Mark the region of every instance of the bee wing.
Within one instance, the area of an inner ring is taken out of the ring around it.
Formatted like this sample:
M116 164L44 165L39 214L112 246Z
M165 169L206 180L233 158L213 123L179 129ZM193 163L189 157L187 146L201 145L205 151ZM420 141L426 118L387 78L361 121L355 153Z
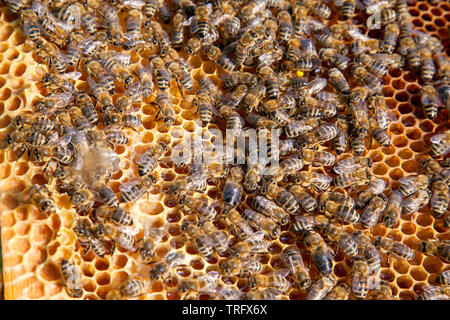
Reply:
M286 277L290 273L289 269L285 268L280 268L282 269L278 269L274 271L274 274L282 277Z
M254 239L260 240L263 239L265 234L264 235L264 231L261 230L261 231L256 232L249 238Z
M130 226L115 225L114 227L126 234L127 234L134 237L139 231L138 228L137 228Z
M434 143L438 143L442 141L445 137L445 133L443 133L435 135L430 138L430 142Z
M351 37L355 40L369 40L370 38L371 37L366 36L359 31L359 29L355 28L350 28L350 30L348 32Z
M213 280L215 280L219 278L220 274L219 272L215 271L211 271L205 276Z
M54 139L56 140L52 140L55 136L54 134L50 140L49 139L48 145L58 145L63 147L70 143L72 136L70 135L66 135L59 138ZM57 133L56 136L57 137L58 137Z
M125 6L129 8L136 9L140 9L145 5L145 1L141 0L123 0L122 3Z
M120 185L118 189L124 192L128 191L133 187L138 184L140 180L136 179L136 180L129 181Z
M413 183L416 178L416 176L405 176L407 177L403 177L399 179L399 182L402 184L408 184Z
M62 78L74 80L76 81L77 80L80 78L82 74L79 72L75 71L73 72L69 72L62 74L61 75Z

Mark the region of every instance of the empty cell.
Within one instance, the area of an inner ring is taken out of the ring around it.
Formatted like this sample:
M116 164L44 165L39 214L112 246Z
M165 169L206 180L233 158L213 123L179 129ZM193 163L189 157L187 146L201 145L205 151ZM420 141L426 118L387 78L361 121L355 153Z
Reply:
M11 66L10 62L6 61L4 61L0 66L0 74L8 74L10 69L10 65ZM3 98L2 100L4 100Z
M402 290L399 294L399 298L402 300L416 300L416 297L414 293L408 290Z
M401 76L402 72L402 70L398 68L394 68L390 70L389 71L389 75L393 78L397 78Z
M385 226L381 224L378 224L373 227L372 232L373 236L385 236L387 231Z
M391 85L397 90L403 90L405 87L406 86L404 81L400 78L401 79L396 79L391 82Z
M428 132L432 132L435 127L434 123L430 120L424 120L420 122L419 127L422 131Z
M374 174L378 176L382 176L386 174L388 170L388 168L384 165L376 165L378 166L374 166L372 170Z
M404 234L409 235L414 234L416 231L416 227L414 223L408 222L407 223L403 223L401 226L401 230Z
M412 140L418 140L422 138L422 134L420 130L416 129L411 129L406 132L407 137Z
M394 281L395 277L395 275L392 271L388 269L385 269L380 272L380 279L384 281L390 282Z
M414 280L419 281L424 281L426 280L428 275L425 270L421 267L413 267L410 272L410 274L413 278Z
M106 285L110 283L111 279L110 275L107 273L103 273L99 275L98 275L96 280L97 284L101 286Z
M109 267L109 261L107 259L103 258L97 258L95 262L95 268L98 270L107 270Z
M396 282L399 288L404 289L408 289L412 287L413 283L413 281L410 276L402 276L398 277Z
M394 135L401 135L403 134L405 130L404 126L400 123L390 123L389 127L389 131Z
M6 24L5 24L3 28L0 31L0 41L2 41L2 42L7 40L13 32L14 31L14 27L12 25Z
M6 103L6 107L9 111L13 111L17 110L21 106L21 102L22 102L20 98L16 96L11 99L9 99Z
M444 265L440 258L432 256L425 256L425 257L422 264L425 269L428 273L438 273L442 272Z
M417 9L413 8L411 8L410 7L409 12L411 15L416 17L420 15L420 13Z
M400 158L405 160L406 159L411 159L413 156L413 152L408 149L401 149L398 153L398 154Z
M408 93L413 94L418 94L421 89L418 85L414 84L411 84L407 86L407 89ZM404 76L404 78L407 78L407 76Z
M427 24L425 27L427 31L432 32L436 31L438 29L432 24Z
M418 233L417 231L417 236L420 240L424 241L429 240L434 238L434 232L431 228L427 228L422 230L421 229Z
M412 71L406 71L403 75L403 79L408 82L416 82L418 79L418 74ZM413 89L415 86L418 93L420 91L420 87L416 85L412 85L414 86Z
M414 152L419 153L425 152L427 149L427 147L423 141L416 141L412 143L411 142L410 147Z
M10 49L4 54L5 58L9 60L14 60L18 58L16 57L18 57L20 53L16 49L12 48Z
M432 16L430 14L426 13L422 15L422 19L428 21L432 21Z
M396 156L390 156L392 157L387 157L385 160L385 162L388 166L392 168L397 167L400 165L400 159Z
M394 261L393 266L394 270L399 273L402 274L407 274L410 268L409 264L405 261L401 259L398 259Z
M403 103L399 105L398 110L401 114L407 114L411 113L414 109L414 108L411 104L407 103Z
M124 268L126 265L128 261L128 258L124 255L119 255L115 257L114 264L119 268Z
M17 64L13 70L13 74L17 77L19 77L23 75L25 73L26 69L26 65L22 63L18 64Z
M11 41L14 46L18 46L24 43L26 39L25 35L23 33L19 32L15 32L13 35L12 40L13 41Z
M390 86L383 86L382 91L384 96L387 97L393 97L395 92Z
M40 271L40 275L47 281L54 281L60 279L61 277L60 267L59 267L52 262L47 262L42 268Z
M398 136L400 137L395 137L392 141L392 142L395 147L400 148L404 147L408 145L408 140L403 136ZM383 148L386 149L390 149L388 148ZM384 153L386 154L385 151ZM394 149L393 147L392 149Z
M215 63L209 61L204 63L203 63L202 67L203 71L207 74L214 74L216 72L217 66L216 67Z

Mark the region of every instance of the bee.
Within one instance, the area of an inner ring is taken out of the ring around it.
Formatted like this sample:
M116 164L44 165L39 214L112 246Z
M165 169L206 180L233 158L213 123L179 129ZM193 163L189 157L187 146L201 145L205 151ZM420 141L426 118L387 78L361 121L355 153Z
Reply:
M80 220L76 220L76 224L73 228L73 230L77 236L81 246L86 247L82 254L85 255L91 248L95 255L103 258L107 252L106 245L99 239L95 235L93 231L90 227Z
M387 72L387 69L385 65L380 61L374 58L370 55L363 53L362 54L358 56L358 62L365 67L371 72L377 76L380 77L384 77Z
M324 3L316 3L313 1L305 1L307 4L307 6L312 5L311 9L310 9L312 13L322 19L330 19L331 15L331 10L329 6Z
M365 206L360 219L361 224L364 229L373 228L378 221L381 214L386 207L387 198L382 194L372 197L367 206Z
M99 207L95 210L94 216L95 214L95 219L101 222L107 222L105 223L111 222L119 226L130 226L134 225L133 219L132 219L131 215L126 212L123 208L117 207L112 207L103 205Z
M156 182L156 178L151 175L143 177L139 180L130 181L119 186L119 188L122 192L120 200L122 202L134 202L138 200L142 195L148 192L150 187Z
M107 293L106 298L108 300L116 300L128 298L133 298L138 297L146 293L146 287L144 282L140 280L135 279L131 279L122 283L115 289L113 289Z
M326 202L329 201L335 202L349 207L352 208L355 206L355 201L351 197L346 194L339 192L332 191L323 192L320 196L319 202L319 206L323 207Z
M318 119L302 119L304 120L299 120L290 122L284 129L284 132L287 138L294 138L300 136L305 133L309 132L319 127L320 123Z
M157 246L161 242L163 238L167 233L167 228L151 228L148 223L144 223L144 237L138 241L139 244L138 248L139 254L144 264L149 264L153 262L153 260Z
M248 223L242 217L236 210L230 210L225 216L228 223L228 227L231 232L232 233L238 238L241 240L245 240L254 237L255 233Z
M285 212L285 210L280 207L272 201L262 196L256 196L253 200L252 204L254 209L259 211L265 214L265 215L274 219L279 223L283 225L287 223L289 220L289 214Z
M446 270L438 274L438 275L435 280L436 283L444 286L448 286L450 282L450 270Z
M392 291L390 286L388 282L383 280L379 282L379 287L376 291L374 298L374 300L392 300Z
M415 254L414 255L414 250L405 245L404 244L389 238L380 236L376 236L374 240L374 245L378 248L379 248L383 251L391 253L402 259L409 260L413 259Z
M389 120L395 121L396 119L394 115L389 111L387 110L385 102L384 97L378 94L373 94L375 95L370 96L368 100L368 106L369 110L373 110L373 112L375 116L376 122L379 127L384 130L388 128L389 124ZM370 120L369 123L370 125Z
M430 155L433 157L444 156L450 152L450 130L435 135L430 138L431 145L430 150Z
M358 198L356 201L357 207L362 208L370 201L370 199L377 195L381 194L386 188L387 184L384 179L378 178L370 181L365 191L361 192L358 196Z
M309 96L317 93L321 91L325 88L327 84L327 80L324 78L316 78L309 82L304 86L300 88L299 92L301 96L306 97L304 96Z
M209 235L207 234L200 228L195 224L185 222L182 226L182 231L185 232L185 235L193 240L196 249L205 259L209 259L213 254L213 250L212 241Z
M450 295L449 288L448 286L443 287L430 285L426 285L422 287L423 291L424 292L420 295L419 295L417 299L420 300L448 300L450 299Z
M93 94L97 99L97 103L100 107L102 112L107 113L111 112L114 108L113 104L113 100L111 96L110 92L107 87L102 84L98 83L95 82L92 78L88 77L87 81Z
M104 87L109 94L113 94L115 90L114 78L108 73L105 70L102 66L99 61L93 59L85 61L84 66L87 73L89 77L88 82L94 95L96 95L95 89L92 84L98 83L98 85ZM89 78L92 78L90 83Z
M82 282L82 277L80 269L73 263L66 259L62 259L60 267L61 267L61 273L65 281L66 289L70 297L77 298L81 297L83 293Z
M129 114L111 113L106 113L103 118L103 122L107 127L114 126L123 126L131 128L134 130L142 126L142 121L138 115Z
M326 296L325 300L348 300L350 296L351 292L351 288L350 287L347 283L343 282L333 288L330 293Z
M153 76L150 70L147 68L140 66L138 68L138 77L140 85L141 91L143 97L148 98L153 92L154 85L153 84Z
M174 75L177 81L177 83L180 83L182 88L188 91L192 91L193 89L193 80L188 72L187 72L176 62L173 61L166 64L167 69ZM181 90L179 91L183 94Z
M140 10L136 9L130 9L127 14L126 25L126 34L123 36L129 40L134 39L138 39L141 35L141 31L143 16Z
M313 197L300 186L298 185L291 185L288 190L291 194L295 196L297 200L300 205L306 212L310 213L314 213L317 207L317 202L315 198Z
M224 54L222 52L219 48L213 45L208 45L210 46L205 47L204 52L209 60L213 61L214 62L219 66L225 70L228 71L232 71L235 69L235 65L230 58L229 58Z
M290 40L293 32L293 24L292 20L291 15L287 10L280 10L277 15L278 23L278 37L280 41L286 41L286 42Z
M378 274L381 266L381 257L379 252L369 237L361 230L358 230L353 233L353 236L358 245L358 247L361 251L362 255L365 259L368 264L370 271L374 274Z
M47 133L51 131L56 127L56 122L44 116L37 116L29 114L23 114L15 117L14 122L15 127L19 130L24 129L30 126L34 131L43 133Z
M95 201L95 197L92 191L88 189L80 189L82 190L77 190L73 193L71 198L73 206L74 206L78 213L81 212L85 212L89 210L93 206Z
M194 276L194 278L189 280L183 280L179 283L178 287L178 291L183 292L187 292L183 299L184 301L188 297L190 293L194 292L198 295L200 293L216 293L216 289L218 284L219 273L215 271L209 271L206 275L200 276Z
M31 4L31 1L17 0L7 0L8 7L11 11L12 12L16 14L27 9L24 9Z
M124 35L123 31L122 26L119 20L118 13L115 7L105 4L103 12L103 23L108 26L107 30L108 38L114 46L118 47L122 45L124 41Z
M212 11L210 7L205 5L201 5L203 6L197 6L195 9L195 13L193 19L190 23L190 31L194 34L198 34L199 38L203 38L208 34L210 27L210 18Z
M54 201L46 185L40 186L33 184L29 190L29 198L32 203L37 206L39 210L40 210L46 214L49 215L56 211L56 206Z
M399 27L397 23L389 23L385 28L383 36L383 39L380 45L381 50L384 52L392 54L394 51L396 47L397 42L400 31Z
M377 53L372 56L374 59L380 62L388 68L388 69L393 68L403 68L405 64L405 59L402 55L395 53L391 54L385 53Z
M249 112L253 111L253 110L257 109L258 106L262 98L265 96L266 92L266 87L262 84L258 84L254 87L249 89L249 91L243 100L242 103L245 109Z
M348 204L344 202L338 202L327 200L328 201L323 201L319 204L319 208L321 212L322 212L327 216L336 216L346 222L354 224L358 222L360 218L357 212L353 207Z
M229 170L229 174L225 182L222 195L223 207L222 213L226 213L237 206L241 201L242 196L242 192L243 192L241 183L244 178L244 172L241 168L236 166L237 167L233 167Z
M426 116L430 119L434 119L437 115L439 106L441 105L439 97L437 92L433 85L427 84L422 87L421 94L421 100L424 112Z
M336 49L340 53L344 55L347 55L348 51L347 47L342 40L336 38L331 34L323 33L325 34L320 34L314 33L314 38L316 39L317 43L323 47ZM352 44L351 43L350 48L352 48Z
M241 8L240 12L239 13L239 18L240 18L242 22L246 23L248 22L264 9L266 5L266 1L256 1L248 4Z
M327 223L323 229L323 235L326 236L336 242L338 246L343 252L347 256L351 258L355 258L358 254L358 246L356 242L352 236L340 228L336 224L329 222L331 223ZM322 228L323 224L318 227Z
M354 119L355 125L356 133L364 138L369 132L369 122L367 106L365 102L369 92L368 88L364 87L355 87L351 92L349 98L349 108L352 115Z
M100 62L104 68L104 69L123 81L126 88L130 87L132 83L133 83L135 79L131 72L126 69L119 61L115 55L105 54L99 54Z
M178 51L181 47L184 41L184 25L183 25L186 20L186 18L181 12L177 12L173 18L173 28L171 36L172 47Z
M328 72L328 76L331 84L334 86L337 91L343 94L349 94L350 92L350 87L347 81L341 71L337 68L330 68Z
M178 203L183 206L187 209L194 211L201 220L212 220L216 217L217 213L213 206L210 205L206 202L198 198L195 198L191 196L187 195L182 195L179 199Z
M51 114L62 109L67 106L73 101L73 94L69 92L62 92L60 93L56 93L50 94L45 97L41 100L38 101L35 105L35 112L47 114Z
M95 191L99 194L100 198L100 201L104 203L105 205L114 207L118 207L119 203L119 201L116 196L113 190L105 184L103 183L97 183L94 187Z
M144 176L153 171L157 163L161 157L167 150L167 146L163 143L160 143L153 147L149 147L145 153L142 156L138 162L138 172L139 176Z
M171 98L166 94L164 93L159 93L156 97L155 103L159 108L159 110L154 119L158 119L158 115L162 115L161 116L164 122L164 125L168 127L172 125L175 121L175 111L172 102Z
M319 229L324 227L329 223L329 219L323 215L319 215L315 216L309 215L301 216L301 215L296 217L295 221L291 224L289 229L294 233L303 236L305 232L312 230L314 228L319 228Z
M335 138L333 140L333 144L335 152L339 155L345 152L347 148L348 142L348 131L349 127L348 123L347 118L346 116L338 115L335 125L337 130L337 134Z
M330 275L324 276L322 277L315 282L311 285L306 298L308 300L323 300L331 291L335 286L337 282L336 277L332 274L328 274Z
M25 35L32 41L36 44L40 43L41 41L42 35L40 26L38 18L35 13L31 10L24 9L21 13L22 13L22 17L23 23L22 28L24 35Z
M332 64L340 70L342 71L348 68L348 63L352 60L349 58L339 53L337 49L329 48L321 48L319 51L319 55L321 59L331 64Z
M183 266L183 261L185 258L184 254L181 254L175 251L171 251L164 256L163 261L156 262L152 267L149 272L149 277L152 282L164 276L174 268L178 266Z
M352 72L352 73L357 81L358 81L365 86L369 87L372 90L376 92L380 91L381 87L382 86L380 81L379 78L370 72L365 68L361 66L354 66Z
M436 72L436 68L433 61L432 54L431 50L428 48L422 48L418 51L421 61L421 71L422 71L421 75L424 82L428 82L432 80Z
M258 184L261 180L261 174L264 168L265 168L265 164L259 161L252 165L249 164L245 175L244 182L244 187L247 191L251 192L255 191L258 187Z
M443 217L447 209L449 202L449 189L448 185L445 181L441 180L433 181L432 190L431 205L432 213L435 218L439 218Z
M326 174L314 172L305 171L301 171L296 173L293 178L293 182L305 188L312 186L313 187L318 190L326 190L329 188L333 178Z
M364 258L360 257L356 257L353 262L352 271L353 276L352 279L352 290L354 295L356 299L364 299L367 297L369 289L369 276L370 270L367 262Z
M279 226L270 218L268 218L262 214L257 212L250 209L245 209L242 215L244 219L248 222L250 226L254 227L256 230L260 230L272 238L277 238L281 232Z
M308 270L305 266L301 255L298 249L293 246L291 246L284 249L282 254L282 258L284 262L290 270L294 276L297 283L301 289L305 289L309 287L311 283L311 281Z
M414 41L410 36L402 41L402 38L400 38L400 44L404 46L406 53L406 59L410 66L414 71L418 71L421 66L421 61L418 49L416 47Z
M300 151L299 152L299 157L307 164L311 164L314 166L331 166L335 164L336 158L332 153L325 151L324 151L304 149Z
M217 229L211 221L204 221L199 224L199 225L203 231L207 233L211 240L212 246L216 252L220 255L224 255L227 252L228 248L228 237L226 233L222 231Z
M313 260L318 270L322 276L326 276L330 274L332 270L334 262L333 257L334 254L330 247L326 244L323 238L316 232L311 230L307 230L305 234L304 239L306 248L310 253Z
M110 240L115 241L113 242L125 249L133 252L136 251L135 244L135 239L134 237L138 230L132 227L128 226L118 226L113 224L105 223L107 224L99 223L96 228L95 231L96 236L101 237L105 237Z
M355 13L355 7L356 9L355 0L344 0L342 3L341 10L342 16L343 16L345 20L347 20L353 17Z
M247 274L256 274L261 273L264 269L264 265L260 261L259 257L248 257L246 258L229 258L220 262L219 264L220 270L222 275L229 276L239 275L241 278Z
M260 190L261 194L266 195L269 199L273 199L277 203L287 212L291 214L295 214L298 212L300 204L294 195L286 190L274 184L264 184Z
M260 274L250 275L247 280L247 285L251 290L262 289L273 289L282 292L287 292L291 287L291 283L284 277L290 272L286 269L278 269L272 274Z
M154 72L154 77L156 81L158 89L162 91L165 91L169 86L171 79L170 73L169 72L166 67L164 61L161 57L156 56L151 59L151 64L153 68Z
M368 184L372 176L370 170L366 168L361 168L363 169L358 169L350 173L345 173L335 176L333 180L334 185L339 188L345 188L352 185L356 185L360 186L363 185Z
M257 72L260 78L265 81L266 85L266 94L269 99L276 99L279 97L280 91L278 79L270 66L264 64L257 68Z
M447 240L439 241L433 240L429 240L427 241L423 241L420 246L420 252L422 252L427 255L436 256L440 257L446 261L450 261L450 244Z
M235 66L241 66L244 62L248 56L248 54L251 49L255 44L256 41L252 34L248 32L245 32L241 37L237 42L237 43L234 50L234 62Z
M305 133L301 135L297 142L299 149L303 149L309 147L319 144L321 144L336 137L337 133L337 129L334 124L324 124L319 127L309 132Z
M426 189L430 183L429 179L426 175L420 174L422 175L416 175L404 177L399 179L400 185L398 190L402 193L403 196L408 196L420 190Z
M231 258L240 258L245 257L249 255L253 255L253 254L266 252L268 246L268 242L263 239L265 232L259 231L255 233L248 237L244 240L238 242L232 246L229 250Z
M239 18L237 17L230 17L224 22L223 27L223 34L225 39L230 39L234 38L237 34L241 27L241 22Z

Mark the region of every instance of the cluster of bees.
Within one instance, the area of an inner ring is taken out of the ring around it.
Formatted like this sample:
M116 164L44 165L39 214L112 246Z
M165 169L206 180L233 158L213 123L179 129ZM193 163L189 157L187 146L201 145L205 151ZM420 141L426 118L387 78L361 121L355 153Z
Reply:
M277 149L268 149L268 158L280 157L279 167L269 170L265 162L248 165L226 165L222 173L213 177L204 165L189 165L189 175L172 183L166 188L184 214L180 226L184 237L192 241L197 252L208 262L214 256L218 257L219 270L197 275L190 279L178 279L177 290L192 298L205 294L217 299L276 299L294 287L305 290L307 299L367 299L371 290L371 299L392 299L391 286L379 278L383 252L408 261L414 257L414 250L388 237L371 237L369 231L380 222L389 228L397 226L400 215L411 215L429 204L435 218L444 219L447 229L450 223L448 214L450 166L445 157L450 151L450 130L432 136L429 154L418 173L401 179L399 188L386 194L387 182L372 173L372 160L366 156L366 141L389 147L390 137L387 131L392 118L381 91L385 74L392 68L409 68L421 74L423 109L428 118L435 119L441 107L450 111L450 65L439 39L413 29L405 0L279 1L270 0L244 1L139 0L83 1L7 0L10 10L21 15L23 31L48 69L42 76L41 85L48 94L34 104L33 114L17 115L6 141L20 157L26 154L31 161L45 163L44 173L49 177L49 184L29 186L29 200L48 215L58 214L52 195L56 192L68 194L79 217L73 229L85 254L91 249L96 256L114 255L115 245L139 254L139 262L149 267L148 277L129 279L108 293L107 299L133 298L149 292L149 283L166 278L185 263L185 254L172 250L160 259L154 253L167 233L167 227L155 228L144 226L143 238L138 239L132 206L126 209L149 191L159 181L152 172L169 149L163 141L152 144L138 161L137 178L120 186L120 198L107 183L118 169L119 158L114 148L129 145L128 128L140 133L142 122L131 105L151 98L158 109L154 119L169 127L175 124L176 114L169 92L170 86L176 84L183 98L189 92L204 128L213 123L225 123L222 127L240 132L249 127L261 130L281 129L282 135ZM260 258L284 230L290 230L304 246L288 245L281 254L285 268L267 274ZM78 265L68 258L60 262L68 294L74 298L83 296L83 277ZM219 85L206 75L195 81L191 76L191 67L184 57L196 55L215 64L222 77ZM383 32L381 39L369 38L351 22L357 11L366 17L377 15ZM446 271L438 276L435 285L424 286L420 299L449 299L450 272ZM353 260L351 283L339 282L332 271L337 250ZM447 241L430 240L422 242L420 252L450 260L450 247ZM221 205L213 205L200 196L207 188L209 179L216 179ZM246 284L240 288L219 281L224 277L236 277ZM320 277L313 279L303 260L309 256ZM83 76L89 85L85 91L76 89L73 82ZM333 11L340 12L345 22L330 24ZM130 61L133 54L149 60L137 67ZM358 225L357 231L349 233L341 225ZM348 154L347 158L337 161L342 154ZM123 23L118 17L125 11Z

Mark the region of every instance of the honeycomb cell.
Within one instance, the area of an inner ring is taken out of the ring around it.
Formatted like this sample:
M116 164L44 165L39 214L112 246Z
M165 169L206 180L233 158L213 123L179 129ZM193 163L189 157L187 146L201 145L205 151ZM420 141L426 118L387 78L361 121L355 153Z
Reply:
M398 156L402 159L404 160L411 159L413 156L414 155L412 151L408 149L402 149L398 152Z
M106 273L101 273L103 274L98 275L96 279L96 283L101 286L103 286L109 284L111 280L110 274Z
M412 142L410 145L411 148L414 152L419 153L425 152L427 149L427 147L423 141L414 141L416 142Z
M20 108L22 102L20 98L19 97L15 97L13 98L8 100L6 104L6 108L10 111L14 111Z
M55 281L61 278L61 275L60 268L52 262L47 262L42 268L40 271L40 275L47 281Z
M410 276L399 276L396 281L397 284L399 288L404 289L408 289L412 287L413 283L413 281Z
M415 224L410 222L406 222L408 223L403 223L401 226L401 230L403 234L410 235L415 233L417 228Z
M393 180L397 181L404 176L404 172L400 169L393 169L389 171L389 177Z
M426 256L424 259L422 264L425 270L429 273L440 273L442 270L444 265L443 264L439 257L430 256Z
M3 27L0 31L0 41L5 41L10 37L14 30L14 27L8 24L7 24L3 26Z
M414 140L418 140L422 138L422 135L420 130L416 129L409 129L408 131L407 129L406 135L409 139Z
M13 241L8 242L8 247L12 250L23 254L29 250L31 245L30 244L29 240L27 238L19 237L21 238L17 237L14 239L11 240Z
M414 280L419 281L425 281L427 278L427 274L423 268L421 267L415 267L410 270L410 274L413 278Z
M399 294L399 298L402 300L416 300L415 294L412 292L408 290L401 290Z
M385 163L391 168L394 168L399 166L400 164L400 159L396 156L390 156L392 157L388 157L385 159Z
M416 173L419 168L419 164L414 160L407 160L409 161L404 161L401 166L404 171L408 173Z

